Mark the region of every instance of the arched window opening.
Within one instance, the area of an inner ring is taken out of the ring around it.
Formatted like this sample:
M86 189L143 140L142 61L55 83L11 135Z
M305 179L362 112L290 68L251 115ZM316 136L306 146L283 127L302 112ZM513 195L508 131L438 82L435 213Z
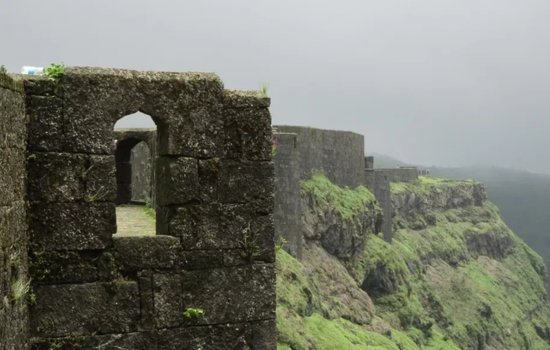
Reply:
M118 120L114 127L113 140L113 151L115 156L116 166L117 197L116 201L117 235L155 235L156 231L155 224L155 211L153 187L154 179L154 166L155 128L149 127L155 123L148 115L138 112Z
M118 120L114 126L114 130L121 129L125 129L144 128L151 129L151 128L155 129L157 127L155 123L152 118L148 115L141 112L137 112L126 116Z

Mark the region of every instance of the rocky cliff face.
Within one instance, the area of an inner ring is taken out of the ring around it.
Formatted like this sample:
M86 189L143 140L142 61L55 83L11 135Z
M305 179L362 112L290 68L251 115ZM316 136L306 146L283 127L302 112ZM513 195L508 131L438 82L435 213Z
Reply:
M506 350L537 349L550 350L550 310L545 291L547 272L542 260L504 224L496 207L489 202L482 184L470 181L450 181L422 177L417 183L392 183L394 241L390 246L376 234L380 213L371 194L365 189L350 190L331 187L327 180L320 177L306 182L302 186L303 204L302 229L304 240L304 257L300 263L282 251L277 255L278 275L278 299L279 349L358 349L393 349L397 350L436 349Z

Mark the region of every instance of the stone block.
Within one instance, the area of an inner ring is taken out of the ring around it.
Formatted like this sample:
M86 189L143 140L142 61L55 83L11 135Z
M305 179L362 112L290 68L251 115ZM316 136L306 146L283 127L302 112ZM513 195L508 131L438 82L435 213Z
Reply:
M26 156L25 151L13 148L0 148L0 206L11 205L14 201L21 200L25 194L26 180L27 179L25 166L26 162Z
M248 238L255 239L256 243L262 250L262 254L258 258L267 262L274 262L274 251L273 244L274 236L273 219L271 215L265 216L256 216L254 205L228 204L222 205L195 205L180 207L160 208L157 213L157 234L182 237L182 250L236 249L242 247L246 234Z
M137 333L117 334L101 335L86 337L73 337L49 339L33 339L31 343L31 350L50 350L54 349L65 350L87 350L91 349L110 350L156 350L157 338L156 334L151 332L135 332Z
M153 274L150 270L146 270L138 273L138 279L140 296L141 314L141 328L148 330L153 330L155 323L154 298L153 283Z
M248 265L252 263L262 263L264 262L257 258L250 260L245 252L241 249L230 249L223 251L223 266L228 266L226 267L235 266Z
M191 350L251 350L251 332L249 323L238 324L222 325L199 327L192 327L176 329L163 330L159 331L158 346L158 350L178 350L182 349ZM257 348L259 350L272 350L269 348L263 349Z
M181 157L157 157L156 174L157 205L161 206L180 205L198 201L200 199L199 192L198 167L198 159Z
M154 303L155 319L157 324L157 328L173 328L181 325L183 321L182 297L182 280L180 275L175 273L155 273L153 277L154 299Z
M17 201L8 206L0 206L0 248L6 248L15 245L19 245L27 240L27 222L26 203L23 201Z
M270 320L251 322L252 334L252 349L277 349L277 338L278 332L277 328L276 319L272 319Z
M45 76L31 75L18 75L16 79L22 82L24 92L26 96L32 95L54 97L52 96L63 97L63 84L59 84Z
M219 230L220 222L220 213L219 206L211 205L190 205L192 206L179 207L159 208L157 211L157 234L182 237L182 246L183 250L187 250L198 249L202 250L207 249L215 249L220 248L220 238L221 234Z
M132 237L116 236L113 237L113 246L115 254L115 258L119 269L127 271L132 271L148 269L170 269L177 265L179 253L181 247L179 239L174 237L157 235L158 236L130 236Z
M88 283L98 281L98 270L97 263L100 253L96 252L55 251L36 251L30 253L30 273L33 281L40 283Z
M268 262L274 262L275 257L274 252L274 228L272 215L258 216L254 214L254 207L250 205L244 205L224 204L222 208L220 231L222 240L221 245L224 249L229 249L242 248L244 243L253 241L259 250L259 255L254 259Z
M25 99L26 105L26 113L28 120L28 129L27 150L32 151L62 152L63 128L63 99L53 96L39 96L27 95Z
M117 281L112 283L49 285L40 285L35 288L36 305L31 309L31 334L36 337L57 337L115 333L129 333L134 331L138 328L140 321L140 302L138 286L136 282Z
M116 208L114 203L52 203L50 204L37 204L32 206L31 213L30 231L34 242L43 246L45 250L84 250L105 249L110 243L111 237L116 231Z
M29 155L28 159L28 195L31 202L36 201L49 203L50 202L72 202L84 199L85 187L85 177L87 169L88 160L86 155L81 154L59 153L50 153L36 152Z
M255 203L258 212L267 214L273 212L274 190L274 168L272 162L243 162L232 160L223 160L221 166L218 187L220 203Z
M24 99L23 95L14 91L0 88L0 148L16 148L23 151L25 148L27 136L27 127L25 114Z
M23 85L21 81L18 77L23 75L17 75L10 73L4 72L0 72L0 89L4 90L9 90L14 91L19 93L23 93L24 92Z
M275 290L275 270L273 264L256 264L237 267L190 271L183 272L183 308L202 308L204 312L204 318L196 321L200 324L211 324L234 323L270 319L275 318L276 299Z
M203 160L199 160L199 169L198 167L199 174L200 196L201 201L206 202L216 202L218 199L218 187L219 175L220 167L221 163L219 158L212 158L214 159Z
M266 108L270 107L271 99L266 95L261 92L257 91L226 90L225 89L224 107L229 108Z
M221 155L223 142L223 121L221 114L224 93L223 84L216 75L208 73L183 73L151 72L83 67L68 67L63 78L64 92L64 126L66 135L63 149L75 152L109 154L114 125L117 120L129 114L140 111L151 116L158 126L159 140L159 154L212 157Z
M132 181L132 168L131 163L125 162L116 162L116 182L120 184L130 184Z
M198 158L214 158L223 156L224 142L224 125L222 107L221 102L215 102L209 105L207 101L204 106L188 107L177 107L181 112L177 116L172 112L173 117L169 119L167 128L160 126L158 129L159 144L158 155L175 155Z
M116 172L114 156L91 155L89 158L89 165L86 171L86 175L85 179L86 183L85 194L85 199L89 201L98 202L115 202L117 197L117 193Z
M225 158L256 161L267 161L271 160L272 154L272 137L271 116L267 108L258 108L225 108L224 111L226 131L225 140Z
M219 267L224 267L224 252L221 250L193 250L189 251L182 251L180 261L180 268L188 271L202 269L207 269Z

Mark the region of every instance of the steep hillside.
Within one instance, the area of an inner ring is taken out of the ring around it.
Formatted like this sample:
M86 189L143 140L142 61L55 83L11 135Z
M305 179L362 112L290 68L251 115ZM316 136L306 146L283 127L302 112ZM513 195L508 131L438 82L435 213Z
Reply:
M541 259L504 224L496 207L486 200L484 185L473 181L449 181L422 177L416 184L392 184L395 236L392 244L387 244L375 233L380 212L372 196L364 187L354 190L336 188L320 175L302 183L304 252L301 263L280 250L277 257L279 349L356 350L392 349L401 350L432 349L512 350L531 349L550 350L550 307L545 294L546 269Z
M484 183L490 201L497 205L506 224L521 238L543 258L550 269L550 217L547 212L550 205L550 175L544 174L537 174L518 170L488 166L470 166L453 168L437 167L429 167L432 176L458 180L471 179ZM398 165L402 166L407 164L387 156L375 155L375 167L388 167L392 168ZM417 166L421 168L428 168L425 166Z

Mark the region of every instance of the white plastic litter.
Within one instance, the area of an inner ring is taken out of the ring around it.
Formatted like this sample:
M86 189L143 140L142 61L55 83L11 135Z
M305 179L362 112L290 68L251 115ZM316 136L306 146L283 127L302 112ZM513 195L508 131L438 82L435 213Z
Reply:
M24 66L22 69L22 74L29 75L42 75L44 71L44 68L42 67Z

